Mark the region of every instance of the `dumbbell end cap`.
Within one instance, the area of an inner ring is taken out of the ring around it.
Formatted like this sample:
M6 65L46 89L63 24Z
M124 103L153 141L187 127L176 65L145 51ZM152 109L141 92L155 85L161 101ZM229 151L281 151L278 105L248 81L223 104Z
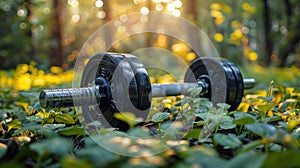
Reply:
M251 89L255 87L256 82L254 78L245 78L243 79L244 85L244 89Z
M47 106L47 99L46 101L47 97L46 99L46 94L44 90L43 89L40 93L39 97L39 101L40 105L42 108L46 108Z

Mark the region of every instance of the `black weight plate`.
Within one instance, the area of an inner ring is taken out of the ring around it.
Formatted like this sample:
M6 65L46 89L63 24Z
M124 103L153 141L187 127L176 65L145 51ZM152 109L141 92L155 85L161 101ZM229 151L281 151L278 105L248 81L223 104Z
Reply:
M206 75L209 76L210 80L210 90L205 94L202 96L209 98L215 106L218 103L226 103L232 106L230 108L229 110L233 110L236 108L236 104L233 103L235 99L235 92L229 87L232 86L236 86L236 80L234 76L234 74L230 66L225 63L222 63L222 60L214 58L202 57L193 61L190 66L185 75L184 82L196 82L202 75Z
M129 63L125 60L125 56L121 54L109 53L102 53L94 56L90 59L85 68L83 72L81 83L81 87L89 86L90 84L94 82L97 77L102 77L106 79L110 85L112 94L112 99L110 103L108 103L106 108L103 108L103 105L99 105L98 110L90 111L91 107L85 107L84 112L85 121L90 122L95 121L95 119L99 119L103 125L103 126L108 127L110 126L119 128L119 129L124 131L128 129L128 125L124 122L114 118L114 113L119 112L126 112L134 110L131 105L128 92L129 85L136 85L135 79L134 74ZM131 88L132 92L138 92L136 87Z
M230 109L228 110L234 110L239 104L236 103L237 100L236 99L238 84L237 77L236 75L231 68L231 67L228 63L229 61L223 59L219 61L223 66L225 72L227 84L226 88L227 92L227 94L226 103L231 105Z
M146 112L148 111L151 105L151 85L148 73L147 72L143 65L138 58L132 55L126 54L126 59L129 63L135 75L135 79L137 86L136 86L138 90L137 94L132 94L132 93L131 89L129 92L130 94L130 98L133 104L140 110L147 110Z
M235 94L236 94L235 97L234 101L232 103L234 107L232 108L236 109L239 105L242 100L244 93L244 86L243 77L240 71L237 66L233 63L229 61L225 61L226 63L231 69L235 77L236 86L234 90Z

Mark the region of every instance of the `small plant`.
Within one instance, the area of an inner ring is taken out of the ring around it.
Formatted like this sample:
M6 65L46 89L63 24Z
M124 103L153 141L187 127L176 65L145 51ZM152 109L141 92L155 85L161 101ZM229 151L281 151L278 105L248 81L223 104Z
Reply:
M52 110L41 108L37 100L38 94L37 89L30 86L31 91L25 92L9 87L1 87L0 92L0 116L1 120L0 129L0 166L29 167L109 167L113 166L118 167L148 166L157 167L185 167L189 166L202 167L299 167L300 147L300 116L299 112L300 106L300 94L297 89L271 82L268 90L257 90L247 94L236 111L228 111L229 107L226 103L214 105L206 98L201 98L201 89L191 89L191 96L182 99L178 97L155 100L150 113L148 120L142 121L129 112L123 112L115 114L116 118L127 122L130 128L127 132L120 132L113 129L101 128L99 135L88 135L83 127L79 122L77 115L73 108L65 108ZM27 68L21 65L17 70L20 75L28 73L31 79L35 78L33 68L28 64ZM64 72L57 71L56 75Z

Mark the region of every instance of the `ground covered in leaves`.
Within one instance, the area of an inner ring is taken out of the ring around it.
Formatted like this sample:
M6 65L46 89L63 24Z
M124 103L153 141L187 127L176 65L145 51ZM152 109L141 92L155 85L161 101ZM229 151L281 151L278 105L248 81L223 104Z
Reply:
M215 106L207 99L198 97L199 93L198 89L191 90L191 96L185 98L175 97L155 99L148 119L141 128L140 119L129 113L124 113L115 117L127 122L130 127L129 131L123 132L112 129L100 128L95 135L88 135L79 121L74 108L52 109L42 109L38 102L38 94L41 89L50 85L40 84L50 78L59 80L64 73L58 69L53 68L50 76L28 66L15 72L16 75L30 74L22 77L31 79L32 85L36 82L34 87L21 88L25 85L14 85L14 87L1 87L0 92L0 118L1 122L0 129L0 167L111 167L131 167L136 166L159 167L259 167L299 167L300 147L300 127L299 100L300 94L296 87L287 87L283 85L271 82L269 86L264 89L250 91L245 95L242 103L236 111L228 111L228 104L219 104ZM191 123L188 131L182 131L182 123ZM63 87L55 84L53 87ZM179 120L181 125L176 124ZM91 123L95 125L100 123Z

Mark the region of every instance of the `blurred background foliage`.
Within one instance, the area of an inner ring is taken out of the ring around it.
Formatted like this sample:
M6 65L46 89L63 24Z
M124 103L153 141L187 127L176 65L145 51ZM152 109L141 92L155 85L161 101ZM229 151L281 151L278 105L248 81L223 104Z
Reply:
M300 86L296 79L299 75L300 47L300 0L257 0L253 1L247 0L238 1L234 0L134 0L127 1L115 0L95 0L89 1L67 0L55 0L51 1L41 0L0 0L0 18L2 22L0 29L0 69L6 70L16 68L13 74L9 74L5 71L1 71L1 79L10 82L9 77L19 75L19 67L28 66L29 68L24 74L28 74L27 78L31 80L31 85L35 86L35 81L45 73L49 72L50 67L61 68L62 71L72 69L82 45L97 28L113 19L117 19L114 24L118 28L121 22L126 22L128 14L139 12L143 15L147 15L151 11L166 12L178 17L184 17L200 27L208 36L214 44L222 57L230 59L241 67L246 75L261 74L261 80L267 80L263 77L277 77L281 73L281 81L291 81L293 85ZM145 34L145 38L141 38L148 47L158 47L171 51L188 62L194 59L195 55L189 47L180 41L176 41L162 34ZM122 41L112 47L110 51L128 52L128 45L139 46L140 42L134 38ZM45 71L41 72L30 70L31 66ZM286 67L279 70L277 67ZM117 36L117 32L111 36ZM125 31L120 29L116 30Z

